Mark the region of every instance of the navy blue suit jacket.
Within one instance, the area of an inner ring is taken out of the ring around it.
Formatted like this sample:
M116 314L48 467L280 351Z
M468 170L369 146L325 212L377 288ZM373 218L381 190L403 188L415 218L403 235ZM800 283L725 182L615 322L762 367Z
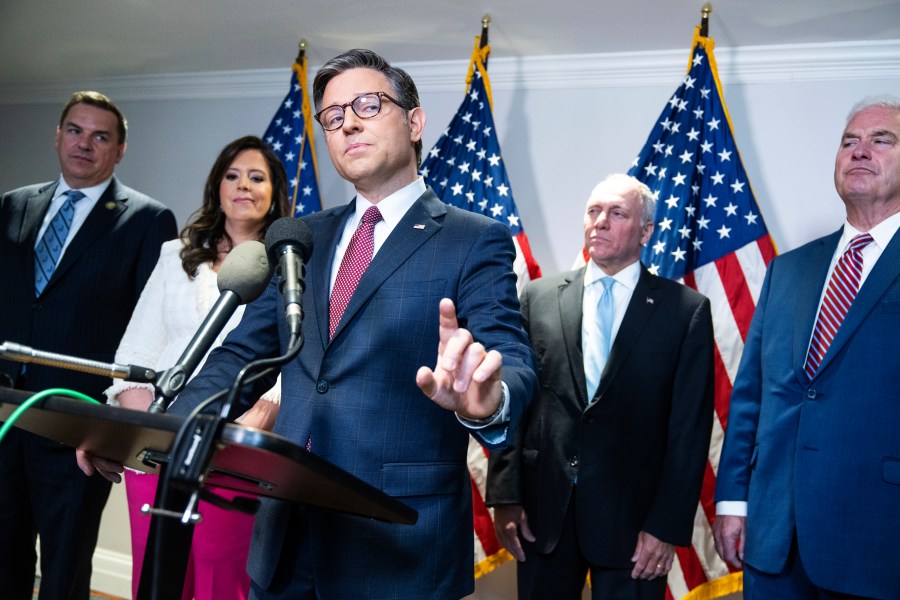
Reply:
M384 243L363 276L331 341L328 337L329 283L335 248L356 203L316 213L304 219L314 234L314 250L307 266L303 329L305 344L298 357L282 369L282 404L274 431L418 510L418 522L413 526L388 524L314 508L300 509L287 502L266 500L258 513L248 569L256 585L267 588L279 569L294 569L290 536L303 536L310 544L313 560L307 567L322 598L459 598L473 591L473 543L471 491L466 462L468 432L451 412L437 406L415 386L416 370L423 365L434 367L439 343L438 304L444 296L455 301L461 326L468 328L478 342L503 354L503 378L511 393L511 432L519 421L536 383L531 352L521 325L512 264L515 251L507 228L491 219L442 204L430 189L415 202ZM203 369L172 406L172 412L182 412L232 380L236 372L252 358L279 354L287 343L281 299L274 280L262 297L247 308L241 323L209 358ZM259 395L267 381L245 395L247 401Z
M28 186L0 195L0 276L4 289L0 297L0 340L25 344L40 350L56 352L104 362L111 362L145 283L156 264L162 243L177 236L174 214L161 203L121 184L114 176L108 187L70 242L50 280L39 298L34 298L34 248L40 227L57 187L56 182ZM52 387L70 388L99 399L110 378L34 364L27 367L26 389L37 391ZM15 380L21 364L0 359L0 369Z
M828 589L876 598L896 598L900 590L900 571L887 565L900 565L900 519L896 516L900 503L900 355L897 335L900 330L900 234L894 236L865 281L812 381L807 380L803 367L827 271L841 235L841 230L777 258L769 266L746 342L731 400L729 418L717 481L716 500L748 501L745 562L763 572L778 573L784 565L795 533L805 568L813 582Z

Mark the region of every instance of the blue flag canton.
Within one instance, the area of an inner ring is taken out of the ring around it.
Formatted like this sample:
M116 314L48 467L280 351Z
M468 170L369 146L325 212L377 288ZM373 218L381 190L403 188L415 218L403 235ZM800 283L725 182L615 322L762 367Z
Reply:
M295 201L293 216L297 217L321 210L321 202L315 170L313 165L311 144L303 142L307 139L312 139L313 131L305 131L302 111L303 89L296 80L296 75L292 72L291 87L269 125L263 137L264 141L269 145L281 161L287 175L289 200Z
M513 237L522 232L517 208L513 200L508 178L503 162L484 83L480 72L476 68L473 80L465 97L457 112L423 162L420 171L425 180L445 203L489 216L507 225Z
M766 229L735 144L705 49L699 43L693 52L691 69L662 112L643 149L628 172L649 186L657 200L654 231L642 254L642 260L652 273L676 280L697 268L716 260L767 234Z

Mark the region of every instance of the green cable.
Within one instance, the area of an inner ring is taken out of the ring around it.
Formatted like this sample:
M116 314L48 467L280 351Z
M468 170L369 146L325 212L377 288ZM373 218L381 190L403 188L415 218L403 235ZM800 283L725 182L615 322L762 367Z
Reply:
M56 395L70 396L76 398L95 404L102 404L91 397L77 391L60 388L51 388L34 394L27 399L16 409L12 413L6 421L0 428L0 444L7 433L12 427L15 421L28 409L34 404L47 396Z

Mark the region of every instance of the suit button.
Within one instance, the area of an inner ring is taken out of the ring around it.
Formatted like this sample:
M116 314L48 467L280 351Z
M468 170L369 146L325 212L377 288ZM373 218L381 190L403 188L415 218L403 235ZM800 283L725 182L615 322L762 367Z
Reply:
M575 468L578 466L578 458L576 457L572 457L574 458L570 459L570 467Z
M328 392L329 385L326 380L319 380L316 384L316 391L321 394Z
M817 394L816 390L811 388L807 390L807 397L810 399L815 399Z

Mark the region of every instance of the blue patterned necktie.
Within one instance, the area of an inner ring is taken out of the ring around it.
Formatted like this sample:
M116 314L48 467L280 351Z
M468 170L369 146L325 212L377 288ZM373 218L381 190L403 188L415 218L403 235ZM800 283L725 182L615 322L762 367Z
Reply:
M40 296L56 267L66 241L73 219L75 209L74 204L86 196L82 192L75 190L70 190L65 193L67 198L51 221L35 248L35 297Z
M599 281L604 287L603 294L597 303L595 339L593 335L584 354L586 384L589 402L593 397L599 385L602 371L608 359L610 350L612 329L615 318L615 303L612 290L616 280L611 277L603 277Z

